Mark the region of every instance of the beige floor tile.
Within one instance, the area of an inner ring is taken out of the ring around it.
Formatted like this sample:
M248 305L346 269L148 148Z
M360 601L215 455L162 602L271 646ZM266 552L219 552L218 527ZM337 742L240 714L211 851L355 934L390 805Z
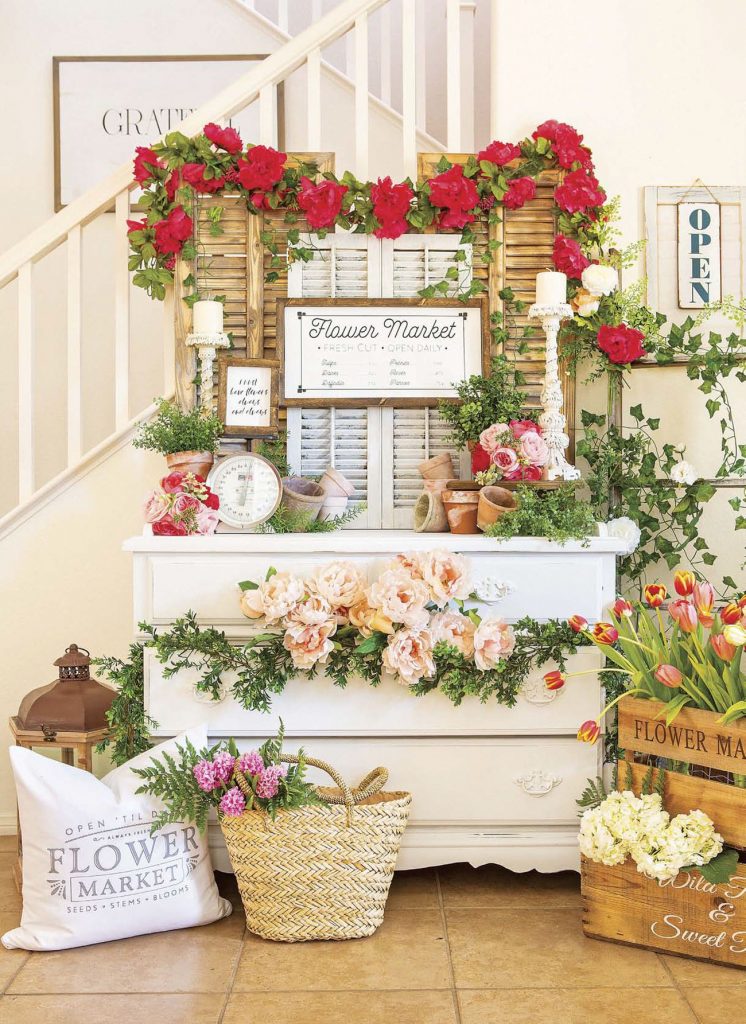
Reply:
M448 991L391 992L381 991L364 992L240 993L234 992L230 997L223 1024L397 1024L456 1024L452 993Z
M443 989L450 986L446 946L439 911L394 910L388 912L382 925L370 938L337 942L275 943L262 940L248 934L234 985L234 992L273 991L281 987L293 991L319 990L334 991L342 990Z
M193 992L212 993L225 992L229 986L233 969L241 948L244 926L241 916L234 913L232 917L208 926L143 936L69 950L32 954L7 990L14 994L28 994L119 992L128 995L134 988L141 992L167 993Z
M474 869L467 863L438 868L444 906L449 907L498 908L529 907L543 908L580 907L580 880L578 873L567 871L551 874L537 872L515 873L493 864Z
M687 988L681 989L697 1016L700 1024L722 1024L726 1021L742 1021L746 1016L746 991L742 991L738 988L718 987Z
M16 858L15 853L5 852L0 852L0 913L4 912L19 913L21 908L21 898L15 884L12 868Z
M447 913L448 932L456 984L460 988L506 989L511 988L548 988L570 984L577 988L601 987L612 983L621 987L671 986L672 982L663 965L652 952L586 939L582 934L580 917L575 910L481 910L449 909Z
M434 869L395 872L387 903L387 912L394 910L419 909L437 909L439 905L438 900L436 875Z
M664 956L663 960L679 985L696 987L701 986L725 987L746 985L746 969L719 965L677 956Z
M0 992L4 991L27 960L30 955L24 950L8 950L0 943ZM0 936L18 925L21 912L15 912L0 912Z
M462 1024L675 1024L696 1024L696 1019L682 995L673 989L624 989L623 998L618 990L611 988L581 990L559 989L539 991L523 989L504 991L460 991L458 995Z
M224 1001L224 995L181 994L130 994L126 995L107 995L104 1000L98 995L6 995L0 1001L0 1024L79 1024L90 1021L101 1024L155 1024L217 1024Z

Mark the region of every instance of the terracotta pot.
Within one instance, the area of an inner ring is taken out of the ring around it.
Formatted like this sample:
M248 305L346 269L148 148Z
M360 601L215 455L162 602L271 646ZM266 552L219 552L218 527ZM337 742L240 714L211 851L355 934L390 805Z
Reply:
M169 454L165 456L169 472L190 472L206 479L214 463L214 455L208 451L197 451L191 450Z
M446 480L451 479L454 475L454 469L452 459L450 453L446 452L440 454L418 464L418 470L421 476L427 480Z
M355 485L345 478L338 470L330 466L325 471L319 481L319 485L327 495L334 496L345 497L350 498L354 493L355 489Z
M307 513L310 521L317 519L326 496L324 491L318 483L301 477L288 477L283 479L283 492L282 503L286 508Z
M506 513L515 510L519 504L511 491L500 486L485 486L479 493L477 525L480 530L484 530L493 524Z
M448 489L449 480L445 479L435 479L433 480L424 480L423 485L424 491L434 493L442 496L442 492L444 489Z
M479 532L477 525L477 514L479 498L479 492L472 490L443 490L442 495L450 531L456 534L475 534Z
M318 518L323 521L343 515L347 508L349 500L348 495L337 495L326 493L319 513Z
M448 532L448 522L444 505L440 493L432 490L425 490L419 497L414 506L414 531L419 532Z

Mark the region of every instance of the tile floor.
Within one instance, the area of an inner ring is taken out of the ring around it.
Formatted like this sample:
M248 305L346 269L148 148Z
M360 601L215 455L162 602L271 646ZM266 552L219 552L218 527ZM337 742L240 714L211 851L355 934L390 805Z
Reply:
M493 866L476 870L460 864L435 871L401 873L395 878L383 927L371 938L352 942L286 945L264 942L246 932L233 879L219 875L221 888L234 902L237 911L226 920L204 928L159 934L59 953L33 954L0 949L0 1024L114 1024L413 1024L724 1024L746 1019L746 972L584 939L580 926L577 875L515 875ZM0 837L0 930L16 925L21 905L11 877L11 839Z

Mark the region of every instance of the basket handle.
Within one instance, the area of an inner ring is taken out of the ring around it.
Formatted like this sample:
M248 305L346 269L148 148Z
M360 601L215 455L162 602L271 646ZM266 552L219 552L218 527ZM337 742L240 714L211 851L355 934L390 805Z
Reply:
M388 771L382 767L375 768L362 779L358 786L351 790L338 771L326 762L312 757L304 757L304 763L309 766L318 768L326 772L333 780L341 791L341 796L326 798L328 803L337 804L344 804L349 808L381 790L388 780ZM297 764L300 756L292 754L282 754L280 761L291 764Z

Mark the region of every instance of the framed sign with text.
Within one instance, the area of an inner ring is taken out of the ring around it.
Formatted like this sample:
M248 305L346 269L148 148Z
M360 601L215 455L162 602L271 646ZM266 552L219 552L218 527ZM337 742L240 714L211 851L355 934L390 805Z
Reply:
M440 400L458 397L453 383L488 371L491 339L486 299L473 299L463 303L453 299L286 299L277 302L278 353L283 365L282 404L290 406L358 406L362 404L435 405Z
M248 437L274 436L279 432L278 413L279 364L271 360L243 358L220 352L218 359L218 415L224 426L224 435Z
M683 309L697 309L721 301L721 252L720 203L714 202L682 202L678 204L678 251L677 255L679 307Z
M59 210L133 158L136 146L149 146L167 132L178 129L181 122L196 109L266 57L262 54L233 55L53 57L55 209ZM254 103L232 117L229 123L239 131L244 142L256 142L259 137L258 103ZM275 94L276 143L282 150L284 139L283 93L281 84Z

